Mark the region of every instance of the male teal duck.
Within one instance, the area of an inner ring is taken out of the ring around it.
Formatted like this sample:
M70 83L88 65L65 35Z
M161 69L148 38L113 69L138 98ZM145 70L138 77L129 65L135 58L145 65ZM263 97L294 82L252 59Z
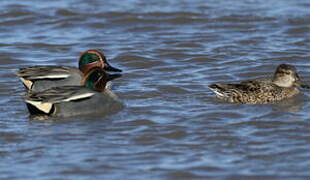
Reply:
M98 67L102 68L107 71L121 72L121 70L113 67L108 63L104 55L100 51L91 49L93 50L88 50L81 54L79 61L79 68L74 67L64 66L33 66L20 69L16 74L21 80L28 91L32 91L36 92L46 90L53 87L73 85L73 86L80 85L82 80L86 73L90 71L93 67Z
M230 83L220 83L212 84L208 86L216 95L219 99L230 102L235 103L261 104L273 103L277 101L283 100L294 96L300 93L296 86L303 87L307 88L309 86L300 84L300 79L294 66L286 64L280 64L277 68L272 79L257 79L245 81L236 84Z
M28 93L25 97L25 101L30 114L33 115L41 115L57 117L64 117L80 115L91 114L95 114L99 113L110 112L112 107L116 104L120 105L121 104L118 99L110 90L106 88L106 82L121 76L118 74L111 75L104 72L102 68L95 67L87 74L85 78L82 82L84 86L68 86L54 87L44 91L38 92L32 92Z

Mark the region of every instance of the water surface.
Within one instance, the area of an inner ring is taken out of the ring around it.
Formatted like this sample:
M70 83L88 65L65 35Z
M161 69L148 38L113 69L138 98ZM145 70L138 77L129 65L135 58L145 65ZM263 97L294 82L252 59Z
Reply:
M44 3L38 0L20 1L0 1L0 48L1 52L0 69L0 101L1 105L0 132L0 179L92 179L96 178L115 179L204 179L208 178L229 179L284 179L305 178L310 175L310 140L309 91L304 90L301 95L288 101L274 105L251 105L223 103L214 98L213 94L206 88L206 84L222 81L237 81L252 78L270 77L278 64L285 63L296 65L302 79L306 82L310 82L309 62L310 36L310 4L307 0L293 1L288 0L276 1L248 0L234 1L196 0L147 1L133 0L109 2L97 0L57 0ZM123 77L114 82L114 91L126 106L119 112L104 116L92 116L52 119L41 121L31 119L22 98L24 90L22 85L12 72L18 68L33 65L77 65L77 59L81 52L95 48L102 50L113 65L124 70Z

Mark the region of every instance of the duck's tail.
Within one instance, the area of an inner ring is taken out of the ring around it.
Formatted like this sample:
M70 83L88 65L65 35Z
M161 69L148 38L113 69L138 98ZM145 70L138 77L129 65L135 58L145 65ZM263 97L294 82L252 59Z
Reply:
M226 98L230 96L230 93L226 90L228 89L223 86L225 85L219 84L210 84L212 85L208 85L208 88L213 91L216 95L217 97L222 98Z
M46 103L38 101L29 100L28 98L28 100L26 99L25 101L30 114L33 115L39 115L37 114L44 115L42 114L48 115L53 113L55 109L54 104L50 103Z

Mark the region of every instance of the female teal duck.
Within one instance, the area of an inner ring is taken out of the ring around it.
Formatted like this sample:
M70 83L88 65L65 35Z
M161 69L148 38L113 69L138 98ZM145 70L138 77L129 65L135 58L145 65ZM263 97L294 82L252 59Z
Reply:
M38 92L32 92L28 93L25 97L25 101L29 111L31 115L42 115L62 117L73 116L77 115L90 114L109 112L113 106L113 104L121 104L117 98L110 90L106 88L106 83L111 80L120 76L119 74L111 75L104 72L102 68L95 67L88 73L82 81L84 86L70 86L54 87L44 91Z
M16 74L21 80L28 91L33 91L37 92L45 90L54 87L70 85L80 85L82 80L86 73L90 71L93 67L98 67L102 68L107 71L121 72L121 70L113 67L108 63L104 55L97 50L88 50L81 54L79 61L79 68L74 67L62 66L33 66L20 69Z
M306 87L306 85L300 85L300 79L294 66L285 64L280 64L277 68L272 79L258 79L246 81L236 84L228 84L220 83L212 84L208 86L216 95L218 98L229 102L236 103L263 104L271 103L295 96L300 92L295 86Z

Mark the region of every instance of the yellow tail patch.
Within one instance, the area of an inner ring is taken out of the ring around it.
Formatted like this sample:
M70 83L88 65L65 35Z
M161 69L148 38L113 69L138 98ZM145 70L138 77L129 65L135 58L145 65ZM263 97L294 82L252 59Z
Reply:
M34 106L45 113L49 114L47 113L49 113L51 109L53 104L51 103L44 103L37 101L25 100L26 102Z
M31 89L33 84L33 82L29 80L23 79L25 78L20 78L20 79L27 88L27 89Z

